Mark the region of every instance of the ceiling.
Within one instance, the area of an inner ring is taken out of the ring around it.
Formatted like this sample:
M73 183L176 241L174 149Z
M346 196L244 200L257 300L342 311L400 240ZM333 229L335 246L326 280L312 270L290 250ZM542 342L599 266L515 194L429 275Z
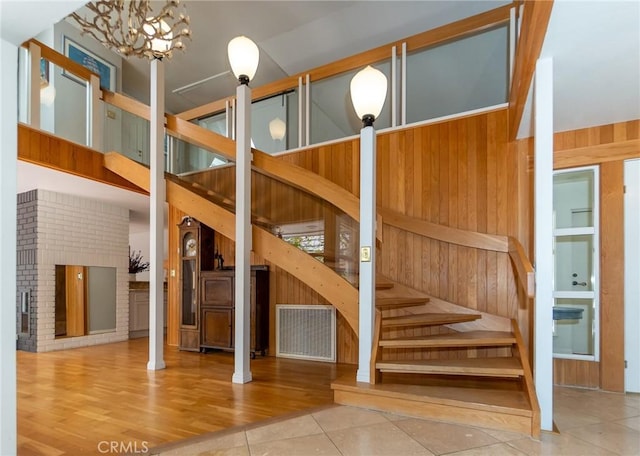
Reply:
M509 3L509 1L467 1L185 1L191 21L193 41L186 41L187 52L178 52L166 63L166 107L169 112L178 113L211 101L222 99L235 93L237 83L230 71L227 55L227 43L237 35L246 35L256 42L260 50L260 60L257 72L251 84L254 88L358 53ZM149 101L149 62L142 59L133 58L123 61L123 91L145 103ZM214 78L186 91L177 93L172 91L214 76Z
M175 113L234 94L236 82L228 72L226 45L233 36L245 34L257 43L261 52L259 69L252 83L254 87L364 51L508 3L504 1L191 1L185 2L192 21L193 41L187 43L187 53L178 53L166 66L167 109ZM562 131L640 118L640 1L587 1L555 0L541 56L554 58L554 131ZM16 43L23 42L80 5L81 1L17 1L1 0L0 32L3 38ZM136 60L125 61L123 69L124 92L148 103L148 61ZM57 173L53 178L59 192L79 188L71 175ZM520 138L531 135L531 93L519 133ZM180 94L172 93L175 89L220 74L212 80ZM19 180L31 179L34 170L20 166ZM137 203L125 199L121 202L138 212ZM37 182L45 182L45 176L37 175Z

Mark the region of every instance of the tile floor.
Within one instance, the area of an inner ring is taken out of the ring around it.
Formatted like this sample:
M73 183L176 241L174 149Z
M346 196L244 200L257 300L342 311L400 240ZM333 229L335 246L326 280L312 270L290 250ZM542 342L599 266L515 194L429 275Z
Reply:
M383 413L345 406L333 406L242 428L232 429L152 449L151 454L170 455L298 456L323 455L393 456L452 455L464 456L485 455L497 456L504 455L640 455L640 395L627 395L580 389L557 387L554 394L554 421L560 433L543 433L539 441L525 435Z

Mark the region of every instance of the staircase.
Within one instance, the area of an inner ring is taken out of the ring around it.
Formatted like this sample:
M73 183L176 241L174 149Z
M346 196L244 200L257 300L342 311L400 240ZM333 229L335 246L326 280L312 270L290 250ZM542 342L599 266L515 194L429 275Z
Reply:
M332 384L335 402L379 410L516 432L539 436L539 411L525 349L515 322L499 316L478 312L428 296L379 275L376 279L376 314L370 383L357 383L354 378L338 380ZM273 235L270 221L253 213L253 251L304 282L338 309L352 328L358 328L357 289L350 284L357 281L352 277L349 281L310 256ZM199 184L166 175L168 202L204 222L231 240L235 238L234 226L233 201ZM105 154L105 167L144 189L148 189L148 169L116 154Z
M531 372L516 322L463 308L430 297L378 275L376 286L376 313L370 383L358 383L352 378L339 379L332 384L336 403L420 417L523 433L538 437L540 432L538 403L532 387Z

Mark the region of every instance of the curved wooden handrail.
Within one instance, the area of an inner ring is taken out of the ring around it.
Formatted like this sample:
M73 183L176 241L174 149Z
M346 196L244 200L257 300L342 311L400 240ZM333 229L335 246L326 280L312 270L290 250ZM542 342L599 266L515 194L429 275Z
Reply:
M385 223L413 233L441 241L473 248L507 253L509 251L508 246L508 236L486 234L459 229L433 223L402 214L391 209L378 207L378 211L382 216Z
M516 238L509 237L509 254L514 266L521 284L526 293L527 297L532 298L535 296L535 272L532 264L527 256L523 246Z
M345 318L355 333L358 334L358 291L349 282L325 265L304 252L263 229L254 225L252 231L254 252L297 278L322 296L338 310ZM201 221L231 240L235 240L235 214L223 208L172 180L166 179L167 202ZM114 152L105 154L104 164L106 168L148 191L150 187L149 168Z
M478 249L508 253L514 265L515 271L521 285L529 298L535 297L535 278L533 266L526 255L524 249L518 240L509 236L486 234L449 227L433 223L402 214L391 209L378 207L378 211L382 216L384 223L409 232L440 241Z
M78 77L86 81L90 81L91 77L95 76L99 78L99 75L91 71L87 68L55 50L35 39L30 39L21 45L28 48L31 42L40 48L41 57L59 67L63 68Z
M314 195L334 205L356 221L360 221L359 206L359 199L349 191L331 181L320 176L304 168L276 158L257 149L252 149L253 155L253 166L256 171L270 176ZM228 159L234 161L236 156L235 141L173 115L166 114L166 128L173 135L190 143L216 152ZM148 106L121 94L115 94L103 89L103 97L104 101L148 120L149 116ZM377 231L377 237L380 241L382 230Z

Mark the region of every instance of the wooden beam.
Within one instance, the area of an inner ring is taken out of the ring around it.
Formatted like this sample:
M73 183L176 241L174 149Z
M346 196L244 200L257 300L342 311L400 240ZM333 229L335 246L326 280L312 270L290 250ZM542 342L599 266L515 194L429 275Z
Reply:
M614 161L620 161L640 157L640 139L633 139L631 140L601 144L592 146L580 147L562 150L556 150L554 153L554 169L558 169L576 167L609 162Z
M553 5L553 0L538 1L532 0L526 0L524 6L521 29L516 51L515 66L509 98L509 140L515 140L518 132L529 90L532 81L536 63L540 55Z

